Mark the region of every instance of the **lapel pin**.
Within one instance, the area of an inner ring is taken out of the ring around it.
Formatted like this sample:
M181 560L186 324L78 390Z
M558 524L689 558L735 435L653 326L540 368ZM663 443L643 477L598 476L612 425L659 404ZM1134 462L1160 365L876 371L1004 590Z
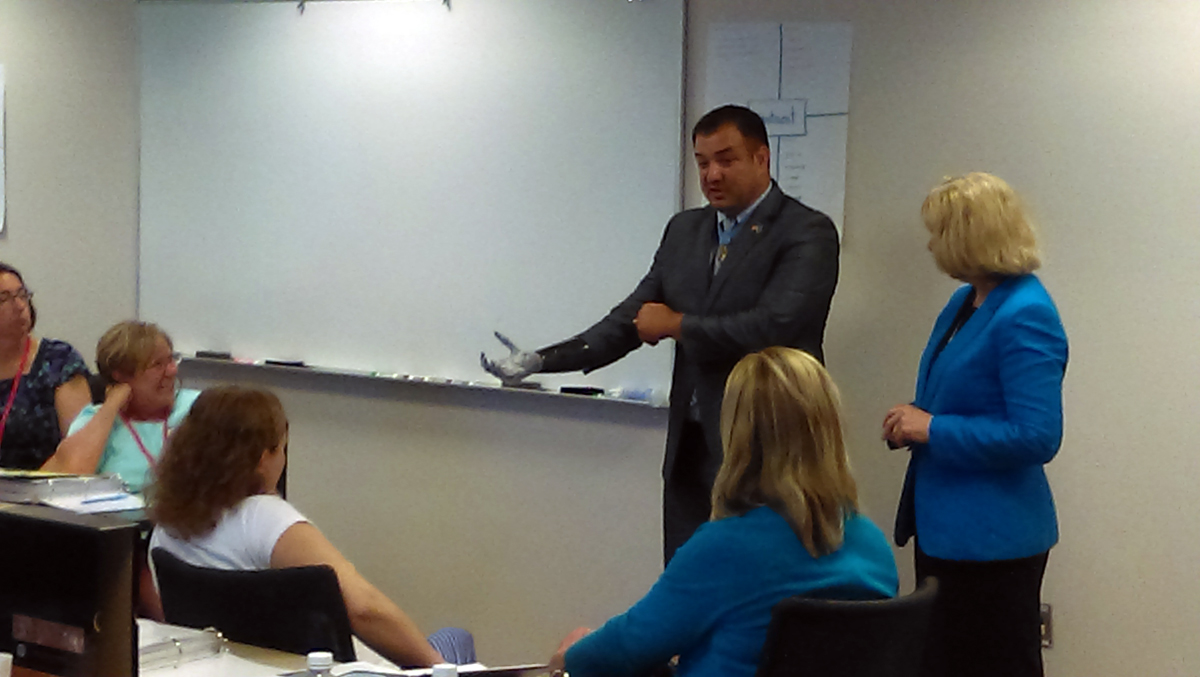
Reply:
M761 233L763 227L759 224L754 224L750 227L753 233L757 234Z

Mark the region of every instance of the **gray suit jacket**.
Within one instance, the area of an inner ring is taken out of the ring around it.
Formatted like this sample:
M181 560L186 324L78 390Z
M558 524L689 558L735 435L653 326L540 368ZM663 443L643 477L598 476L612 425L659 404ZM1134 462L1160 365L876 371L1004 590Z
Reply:
M541 351L546 358L543 371L593 370L614 362L641 345L633 320L644 302L660 302L684 314L681 339L677 342L671 391L668 436L663 471L665 480L670 478L683 424L687 420L694 391L708 449L705 472L714 475L721 459L719 419L725 381L734 364L747 354L774 345L796 347L823 359L823 334L838 275L839 242L831 219L786 195L774 183L765 199L736 234L717 275L712 273L716 238L716 210L710 206L681 212L669 221L651 268L633 292L604 318L563 346L571 349Z

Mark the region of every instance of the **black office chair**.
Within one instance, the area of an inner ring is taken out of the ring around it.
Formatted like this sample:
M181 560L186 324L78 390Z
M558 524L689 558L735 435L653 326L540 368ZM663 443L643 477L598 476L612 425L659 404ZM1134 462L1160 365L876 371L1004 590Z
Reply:
M882 600L854 601L793 597L781 601L774 608L756 677L916 677L921 667L930 615L938 586L935 578L927 577L909 596Z
M108 382L98 374L90 373L86 376L92 404L102 405L107 394Z
M227 571L194 566L183 561L161 548L155 548L151 553L160 590L166 622L196 628L214 627L230 640L300 654L316 650L330 650L338 662L356 661L347 613L335 572L331 567L323 565L256 571Z

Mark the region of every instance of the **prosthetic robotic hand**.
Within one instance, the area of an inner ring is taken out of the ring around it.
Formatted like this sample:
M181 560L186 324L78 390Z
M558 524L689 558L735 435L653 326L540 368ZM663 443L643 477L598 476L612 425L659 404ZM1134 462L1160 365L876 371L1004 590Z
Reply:
M543 365L543 359L538 353L523 351L514 344L504 335L494 331L496 338L511 352L507 357L496 360L489 359L483 351L480 356L481 366L489 373L495 376L505 385L517 385L530 375L539 372Z

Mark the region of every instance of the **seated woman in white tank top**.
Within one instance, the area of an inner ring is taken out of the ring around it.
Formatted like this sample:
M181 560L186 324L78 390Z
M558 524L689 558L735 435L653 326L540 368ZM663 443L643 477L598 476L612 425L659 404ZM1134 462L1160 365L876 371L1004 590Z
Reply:
M158 466L156 486L151 490L151 514L157 524L149 547L161 547L192 565L231 570L258 570L325 564L335 569L354 634L387 659L401 666L430 666L444 661L442 656L401 609L364 578L315 526L285 500L273 493L286 464L287 421L280 400L269 391L230 386L207 389L197 399L186 419L172 436Z

